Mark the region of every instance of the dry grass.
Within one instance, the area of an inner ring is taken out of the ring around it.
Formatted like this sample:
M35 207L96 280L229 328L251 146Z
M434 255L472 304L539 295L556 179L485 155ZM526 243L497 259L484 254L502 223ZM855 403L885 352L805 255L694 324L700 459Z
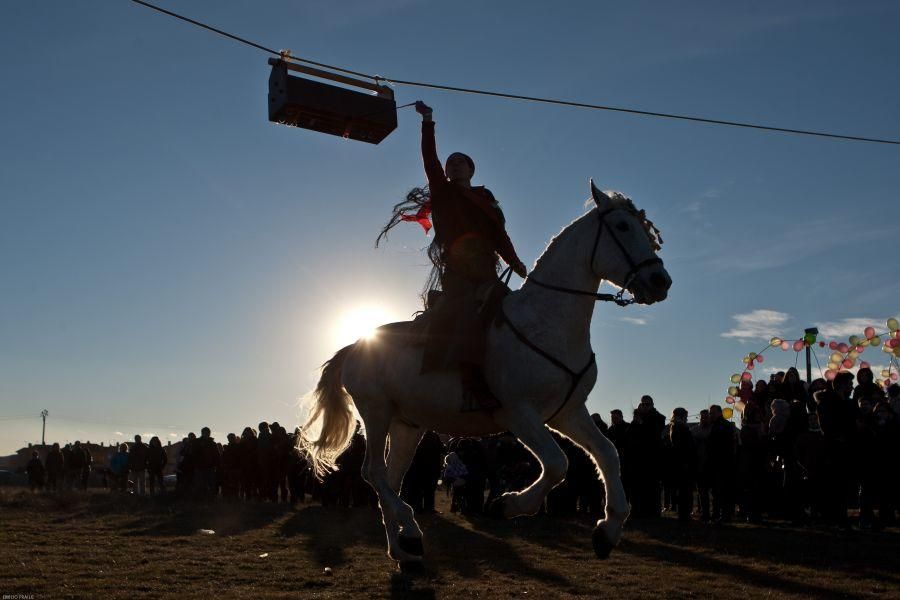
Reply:
M772 598L805 597L900 598L900 535L897 531L866 533L737 525L725 527L679 526L673 519L630 523L624 541L608 561L596 561L590 549L590 520L537 518L506 521L471 519L448 513L424 517L420 521L426 536L427 564L425 572L416 576L401 574L386 556L379 514L369 510L324 509L310 504L294 509L257 503L197 505L110 495L104 492L56 497L8 490L0 493L0 594L33 594L35 598L137 597L320 598L371 597L411 598L578 597ZM216 530L215 536L196 533L200 528ZM322 574L325 566L332 567L333 577Z

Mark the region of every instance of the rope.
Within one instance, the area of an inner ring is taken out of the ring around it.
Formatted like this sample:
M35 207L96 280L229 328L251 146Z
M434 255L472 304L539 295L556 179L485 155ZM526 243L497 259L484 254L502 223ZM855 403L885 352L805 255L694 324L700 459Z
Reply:
M394 84L433 89L438 90L565 106L685 121L766 131L881 144L900 145L900 140L839 134L829 132L780 127L744 122L645 110L615 106L579 102L561 99L547 98L502 92L397 79L364 73L298 57L291 56L289 51L278 51L141 0L130 0L135 3L271 54L279 56L284 59L313 65L373 80L377 83L383 81Z

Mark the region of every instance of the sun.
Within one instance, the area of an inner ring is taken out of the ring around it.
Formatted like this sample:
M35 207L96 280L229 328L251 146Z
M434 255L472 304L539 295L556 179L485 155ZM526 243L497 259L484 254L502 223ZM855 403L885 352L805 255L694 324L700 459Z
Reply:
M373 339L377 327L398 320L392 312L383 306L373 305L366 305L353 308L343 313L340 318L335 329L335 339L341 347L361 339Z

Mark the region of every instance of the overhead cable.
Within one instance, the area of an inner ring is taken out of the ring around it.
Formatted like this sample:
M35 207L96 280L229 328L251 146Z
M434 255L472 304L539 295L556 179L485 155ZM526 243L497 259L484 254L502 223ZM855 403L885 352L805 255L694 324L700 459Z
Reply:
M645 116L775 132L881 144L900 145L900 140L840 134L830 132L781 127L744 122L686 115L557 99L446 85L413 81L368 74L293 56L288 51L278 51L214 27L154 5L143 0L130 0L133 2L263 51L289 60L318 66L336 71L395 84L453 92L471 94L596 110L624 113Z

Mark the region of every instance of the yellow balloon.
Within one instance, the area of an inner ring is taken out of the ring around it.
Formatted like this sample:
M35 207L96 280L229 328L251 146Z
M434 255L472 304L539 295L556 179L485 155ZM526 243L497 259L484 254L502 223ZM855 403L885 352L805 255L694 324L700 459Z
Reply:
M751 352L748 354L748 358L752 359L751 360L756 358L758 355L758 354L754 352Z
M853 359L854 359L858 358L859 354L859 353L856 349L852 350L848 353L848 358Z
M737 395L739 390L736 386L730 386L728 390L728 394L731 396L735 396Z
M890 371L887 369L883 369L881 372L881 376L884 378L888 378L890 375Z
M838 352L834 352L830 357L830 362L840 362L844 359L842 354Z
M733 409L730 407L725 407L722 411L723 417L726 419L731 419L733 415Z
M750 360L750 358L749 357L745 357L741 360L746 364L749 364Z
M770 341L770 345L774 347L780 346L783 340L777 337L773 337Z
M900 329L900 321L899 321L895 318L889 318L887 321L887 326L890 331L895 331L899 329Z
M869 340L869 344L874 347L875 346L879 345L881 343L881 339L880 337L876 335Z
M889 354L892 353L893 349L887 344L884 344L882 347L882 351L885 353Z
M741 378L742 377L738 374L733 374L730 379L731 383L732 383L736 384L740 382Z

